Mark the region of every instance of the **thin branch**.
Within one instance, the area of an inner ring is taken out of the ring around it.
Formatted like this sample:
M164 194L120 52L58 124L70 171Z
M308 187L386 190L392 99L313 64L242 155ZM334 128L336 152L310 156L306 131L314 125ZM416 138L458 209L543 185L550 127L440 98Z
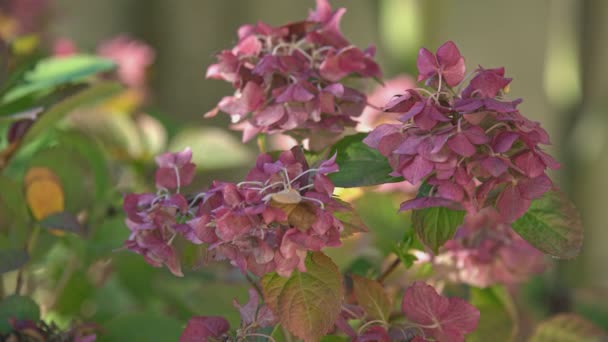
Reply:
M398 256L389 266L376 280L380 283L382 284L386 279L397 267L401 262L401 260Z

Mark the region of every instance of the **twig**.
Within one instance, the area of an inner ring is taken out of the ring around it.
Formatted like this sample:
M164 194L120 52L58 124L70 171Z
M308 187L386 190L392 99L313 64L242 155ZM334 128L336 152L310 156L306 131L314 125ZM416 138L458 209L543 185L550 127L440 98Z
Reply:
M401 260L398 256L389 266L376 280L380 283L382 284L385 280L397 267L401 262Z

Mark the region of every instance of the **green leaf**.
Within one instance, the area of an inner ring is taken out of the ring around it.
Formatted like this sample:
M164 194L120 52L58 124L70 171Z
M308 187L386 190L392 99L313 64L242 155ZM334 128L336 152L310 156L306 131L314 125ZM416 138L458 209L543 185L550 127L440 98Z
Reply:
M575 314L566 313L557 315L539 324L536 328L533 334L529 340L530 342L599 342L608 340L608 334L590 322Z
M59 213L51 214L40 221L40 225L44 228L48 229L59 230L73 233L78 234L84 234L84 229L76 217L72 214L68 212L61 212Z
M77 108L84 105L90 105L96 102L113 95L119 92L123 88L118 83L112 82L101 82L91 86L88 88L79 92L52 106L43 112L31 127L22 139L22 144L24 145L34 140L39 135L53 126L57 122L63 118L72 111Z
M0 333L6 333L12 330L8 321L11 317L20 320L31 320L35 322L40 321L40 310L38 306L30 297L14 295L12 295L3 299L0 303Z
M342 279L337 267L330 258L320 252L316 252L309 255L306 260L307 272L294 271L289 278L282 277L275 273L268 274L261 279L261 283L266 303L280 319L280 323L296 336L308 341L317 341L331 329L340 313L343 294Z
M477 328L474 332L467 336L467 341L476 342L481 342L494 340L499 341L513 341L517 333L517 313L513 302L509 294L505 288L500 286L496 286L483 289L475 288L471 288L471 296L470 303L481 311L481 315Z
M370 319L388 322L392 306L391 301L382 285L377 281L357 276L358 275L352 275L353 285L353 293L359 305L363 308Z
M527 213L517 220L512 225L513 229L523 238L533 246L541 251L554 257L568 259L576 257L579 253L583 242L583 226L578 212L574 205L563 193L556 191L547 192L542 198L533 201Z
M106 199L106 194L111 188L111 183L109 171L106 158L102 149L91 137L76 131L69 131L63 132L58 136L58 144L71 148L85 158L88 162L90 169L94 174L96 199L99 201Z
M0 248L0 274L12 271L18 269L29 261L29 256L24 249L10 248Z
M178 341L182 330L182 324L178 321L170 316L151 313L135 313L133 314L126 314L117 316L107 323L103 325L104 331L99 338L99 342L129 341L134 342L167 341Z
M336 173L330 174L329 177L336 186L345 188L375 185L403 181L403 178L393 177L389 175L392 171L387 159L383 156L375 149L371 148L361 141L368 135L364 133L360 133L354 135L348 136L339 141L332 147L330 155L337 153L336 162L339 166L340 170Z
M438 249L446 242L452 238L458 226L462 224L465 212L458 210L454 210L443 207L431 207L414 211L412 213L412 221L413 227L421 241L431 249L437 255Z
M47 90L61 85L83 81L92 76L99 73L111 70L116 66L112 61L95 56L83 55L75 55L68 57L53 57L41 60L36 65L34 69L26 73L22 84L18 85L6 93L3 98L3 102L9 102L15 99L37 92Z

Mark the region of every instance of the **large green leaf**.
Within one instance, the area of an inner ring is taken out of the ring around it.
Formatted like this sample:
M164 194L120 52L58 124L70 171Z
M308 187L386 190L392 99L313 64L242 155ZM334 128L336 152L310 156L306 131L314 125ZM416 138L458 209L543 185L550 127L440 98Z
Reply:
M112 82L102 82L92 85L88 88L79 92L52 106L44 111L23 137L22 144L26 144L30 142L43 132L52 127L57 122L63 118L72 111L77 108L84 105L90 105L96 102L113 95L120 91L122 88L118 83Z
M182 324L178 321L170 316L153 313L135 313L133 314L127 314L116 316L114 319L103 325L104 331L99 338L99 342L131 341L132 342L169 341L178 341L182 330Z
M382 285L377 281L357 276L358 275L352 275L353 285L353 293L358 303L365 311L368 317L374 320L381 320L388 323L389 317L392 307L391 301Z
M470 303L480 310L480 321L475 331L467 336L467 341L476 342L481 342L494 340L499 341L514 341L517 331L517 313L513 302L505 287L495 286L483 289L475 288L471 288L471 294Z
M336 161L340 168L339 172L328 175L337 187L355 187L375 185L403 181L403 178L399 178L390 176L392 169L387 160L380 152L366 145L361 141L368 135L364 133L360 133L354 135L348 136L339 141L332 147L330 155L337 153Z
M567 259L576 257L580 251L583 240L583 226L578 212L574 205L563 193L556 191L547 192L542 198L533 201L527 213L513 223L512 227L518 234L532 245L541 251L554 257Z
M12 271L18 269L29 261L29 256L24 248L19 248L9 247L3 246L0 250L0 274Z
M30 259L25 250L25 245L28 234L30 230L29 223L29 214L21 188L19 184L0 174L0 274L17 269L26 263Z
M10 331L11 327L8 321L11 317L20 320L30 320L36 322L40 319L40 310L38 306L30 297L14 295L12 295L5 298L0 301L0 333L6 333Z
M275 273L268 274L262 278L261 283L266 303L280 319L280 323L296 336L308 341L317 341L331 329L340 313L343 294L341 276L337 267L330 258L319 251L308 256L306 260L307 272L294 271L289 278L282 277Z
M452 238L457 228L462 224L465 212L458 210L454 210L443 207L431 207L414 211L412 213L412 221L413 227L421 241L430 248L434 253L438 252L439 247Z
M116 66L112 61L95 56L85 55L75 55L68 57L52 57L41 60L36 64L35 68L24 75L22 83L16 86L5 94L3 98L3 102L8 102L30 94L51 89L61 85L83 81L92 76L99 73L111 70Z
M608 334L590 322L575 314L566 314L557 315L539 324L536 328L533 334L528 342L602 342L608 340Z

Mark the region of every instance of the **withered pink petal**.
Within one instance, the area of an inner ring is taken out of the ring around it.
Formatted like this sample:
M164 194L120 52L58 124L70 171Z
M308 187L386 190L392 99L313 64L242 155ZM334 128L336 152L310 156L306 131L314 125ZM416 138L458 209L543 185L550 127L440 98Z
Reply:
M504 162L501 158L495 157L487 157L481 161L481 166L492 175L492 176L497 177L504 173L508 168L508 164Z
M447 141L447 144L450 149L460 155L465 157L469 157L473 156L476 152L476 148L467 138L464 134L456 134Z
M508 184L504 189L499 196L497 200L496 206L501 215L505 222L512 223L520 217L525 214L528 209L530 205L530 200L525 198L521 195L519 190L515 186Z
M550 190L554 186L550 178L544 174L534 178L525 178L518 181L517 187L522 197L526 199L531 200L542 197L543 194Z

